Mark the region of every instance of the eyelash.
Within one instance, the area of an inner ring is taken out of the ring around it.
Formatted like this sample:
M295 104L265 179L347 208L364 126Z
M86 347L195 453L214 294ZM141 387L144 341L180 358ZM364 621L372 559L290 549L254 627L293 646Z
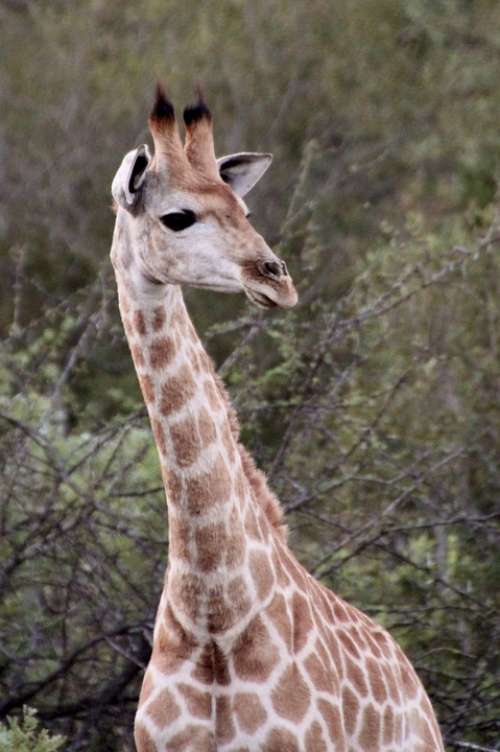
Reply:
M190 210L184 210L180 212L173 212L159 217L162 224L172 231L177 232L184 230L193 225L197 221L195 213Z

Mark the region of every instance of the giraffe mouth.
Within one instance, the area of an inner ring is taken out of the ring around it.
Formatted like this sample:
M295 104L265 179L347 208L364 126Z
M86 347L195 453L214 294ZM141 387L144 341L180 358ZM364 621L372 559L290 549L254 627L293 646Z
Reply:
M278 307L278 304L268 296L262 292L245 288L245 292L249 300L255 305L260 308L269 309Z

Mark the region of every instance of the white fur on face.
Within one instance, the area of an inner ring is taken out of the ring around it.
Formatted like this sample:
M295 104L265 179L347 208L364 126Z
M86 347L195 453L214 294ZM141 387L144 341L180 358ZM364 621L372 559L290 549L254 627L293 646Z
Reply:
M241 213L238 232L228 220L231 211L218 211L197 196L186 191L175 190L162 195L157 191L152 190L145 195L145 210L127 221L135 237L134 247L139 249L138 258L139 265L147 276L165 283L183 284L229 292L240 292L243 288L241 277L241 264L245 259L246 252L241 241L241 224L248 210L243 200L235 196L238 209ZM179 231L171 230L161 222L161 216L186 211L194 212L196 220L191 226ZM251 256L256 255L251 248L253 238L256 249L264 242L249 224L244 228L245 242Z

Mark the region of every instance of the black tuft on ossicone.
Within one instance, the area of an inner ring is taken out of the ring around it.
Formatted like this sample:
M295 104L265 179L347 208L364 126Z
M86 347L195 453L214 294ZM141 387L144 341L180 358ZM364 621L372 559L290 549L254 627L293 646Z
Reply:
M151 119L156 121L175 120L175 113L174 108L167 96L165 90L162 85L158 82L156 86L155 99L154 105L150 115Z
M184 109L183 115L184 121L187 127L191 126L195 122L199 121L204 118L211 121L211 113L205 102L200 88L198 88L198 99L196 103L188 106Z

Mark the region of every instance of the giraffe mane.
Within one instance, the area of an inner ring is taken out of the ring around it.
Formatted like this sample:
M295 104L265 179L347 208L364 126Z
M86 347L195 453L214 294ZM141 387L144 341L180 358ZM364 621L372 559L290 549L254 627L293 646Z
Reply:
M240 440L240 426L236 412L231 403L226 387L219 375L214 373L216 383L227 410L230 427L240 455L243 471L249 483L254 500L261 508L266 518L281 540L286 541L288 529L283 519L283 510L277 497L269 488L265 473L257 467L255 462Z

